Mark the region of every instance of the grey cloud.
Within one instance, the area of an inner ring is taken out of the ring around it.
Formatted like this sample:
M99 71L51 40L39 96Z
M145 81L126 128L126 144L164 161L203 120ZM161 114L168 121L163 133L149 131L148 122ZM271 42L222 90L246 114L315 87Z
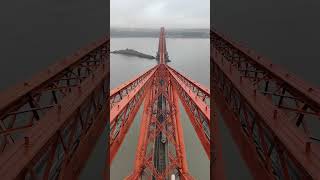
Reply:
M111 10L111 14L110 19L111 27L147 27L156 28L162 26L170 28L208 28L210 25L210 0L111 0L110 4Z

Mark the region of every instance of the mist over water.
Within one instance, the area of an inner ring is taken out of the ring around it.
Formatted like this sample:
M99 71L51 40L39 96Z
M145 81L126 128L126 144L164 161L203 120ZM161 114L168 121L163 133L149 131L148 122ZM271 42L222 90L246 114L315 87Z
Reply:
M167 50L171 61L169 65L177 70L181 73L188 76L197 81L209 87L209 75L210 69L209 64L210 50L209 52L210 44L209 39L173 39L167 38ZM209 174L210 162L206 155L186 114L182 107L181 101L179 102L182 124L184 132L184 138L188 165L190 173L197 179L202 180L209 179ZM117 155L114 160L110 170L111 176L111 180L117 180L122 179L132 172L138 140L141 115L144 107L141 107L123 143ZM110 81L111 89L132 78L136 75L151 68L157 64L155 60L152 60L113 54L110 57L111 76ZM158 38L112 38L110 51L128 48L152 55L156 55L158 48Z

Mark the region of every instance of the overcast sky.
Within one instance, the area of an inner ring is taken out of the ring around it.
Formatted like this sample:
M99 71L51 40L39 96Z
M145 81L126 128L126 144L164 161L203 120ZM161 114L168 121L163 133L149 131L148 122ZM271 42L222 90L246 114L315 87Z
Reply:
M209 28L210 24L210 0L111 0L110 4L111 10L111 17L110 21L111 27L151 28L157 28L163 26L167 28Z

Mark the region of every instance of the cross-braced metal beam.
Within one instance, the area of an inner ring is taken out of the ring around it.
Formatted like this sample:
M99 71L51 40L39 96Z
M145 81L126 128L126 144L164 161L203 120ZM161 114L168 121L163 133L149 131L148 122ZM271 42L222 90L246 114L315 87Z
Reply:
M211 53L214 55L212 61L214 65L212 74L214 79L214 88L217 93L216 99L224 117L239 147L255 178L261 179L262 178L297 179L319 179L320 176L319 171L320 166L319 145L316 141L315 135L319 129L320 94L320 90L311 86L294 76L284 71L278 66L271 63L264 58L256 55L251 51L238 45L215 31L211 31L212 44ZM308 124L314 125L308 128Z
M1 130L0 176L2 180L23 179L73 179L77 178L85 164L99 137L107 124L107 95L109 90L108 77L108 70L107 55L109 43L107 39L103 39L78 52L74 55L51 67L48 70L41 73L31 80L15 87L6 93L1 94L0 116Z
M191 79L184 76L166 64L167 53L166 49L165 40L164 29L161 29L159 40L159 45L157 57L159 62L152 78L152 85L147 89L144 104L144 108L140 131L139 140L136 152L135 165L132 174L125 178L128 180L134 180L142 178L157 179L166 179L172 174L182 179L194 179L189 173L186 157L183 134L180 117L180 112L178 102L179 96L185 109L209 159L210 159L210 106L209 101L210 94L207 88ZM213 161L215 161L215 169L213 174L215 179L224 179L221 150L220 144L215 141L215 153ZM152 71L152 69L135 79L143 79L147 77L148 72ZM218 135L213 138L218 139Z
M109 147L110 151L110 165L116 154L124 139L126 134L130 127L133 121L148 90L152 84L153 78L156 71L158 67L156 66L140 76L130 81L111 91L110 99L112 99L110 102L110 135L109 133L110 139ZM117 95L121 97L119 101L115 101Z
M142 177L152 177L156 179L166 179L170 174L175 174L183 179L193 179L189 173L186 160L183 132L180 120L180 116L177 98L178 98L177 92L173 87L169 80L169 74L164 64L158 65L159 67L154 78L155 83L151 88L145 101L144 114L141 122L141 126L138 146L136 154L135 168L132 175L128 176L127 179L138 179Z
M23 137L25 132L36 124L40 122L47 112L58 105L69 94L75 91L77 92L83 82L94 74L99 67L105 65L108 54L107 43L109 42L105 39L102 39L80 50L73 55L54 65L40 73L30 80L9 89L0 95L0 155L7 149L12 146Z

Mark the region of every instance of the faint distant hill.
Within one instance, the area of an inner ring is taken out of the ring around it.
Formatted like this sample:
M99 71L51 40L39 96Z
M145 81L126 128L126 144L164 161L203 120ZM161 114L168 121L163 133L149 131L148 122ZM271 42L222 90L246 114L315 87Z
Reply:
M159 33L160 29L154 29L134 28L112 28L111 27L110 32L111 37L159 37ZM166 37L169 38L209 38L209 29L166 29Z

